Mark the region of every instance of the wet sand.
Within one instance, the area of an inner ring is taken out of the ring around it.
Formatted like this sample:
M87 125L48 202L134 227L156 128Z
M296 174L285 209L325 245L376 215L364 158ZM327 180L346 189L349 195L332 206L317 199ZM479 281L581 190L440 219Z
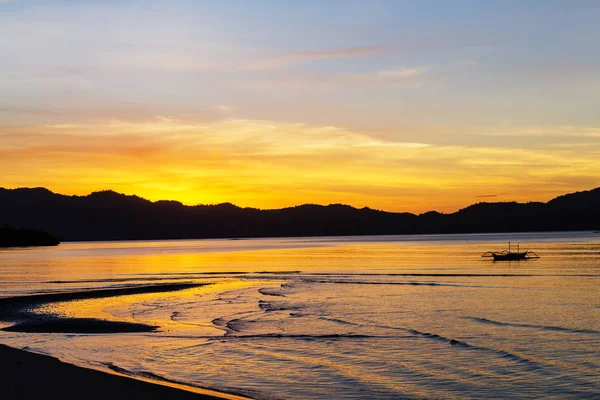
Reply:
M225 399L244 399L240 397L201 389L185 388L176 385L172 387L80 367L64 363L55 358L28 352L0 345L0 397L7 400L52 399L73 400L78 399L98 400L143 399L147 400L166 399L180 400Z
M157 330L156 326L135 323L86 318L71 318L58 315L36 313L36 308L44 304L89 299L95 299L119 296L142 294L172 292L204 286L204 284L183 283L171 284L147 285L119 288L43 294L5 298L0 298L0 320L12 322L11 326L0 329L6 331L30 333L76 333L99 334L145 332L151 332Z
M146 400L165 399L247 399L239 396L226 394L204 389L191 387L161 380L135 376L131 377L115 368L113 372L104 372L80 367L62 362L55 358L16 349L0 344L0 398L17 400L59 398L64 400L77 399L135 399L142 398ZM43 294L0 299L0 318L7 322L12 322L11 326L0 329L5 331L39 333L97 333L150 332L159 328L155 326L134 323L84 318L71 318L58 315L36 313L36 308L44 304L78 300L152 293L172 292L203 286L203 284L182 283L178 284L147 285L122 288Z

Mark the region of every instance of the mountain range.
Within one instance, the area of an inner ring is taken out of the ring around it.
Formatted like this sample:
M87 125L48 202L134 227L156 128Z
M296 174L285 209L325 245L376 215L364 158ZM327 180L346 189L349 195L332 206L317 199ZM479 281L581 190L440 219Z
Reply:
M30 188L8 189L0 188L0 224L45 231L65 241L219 238L361 235L505 232L583 230L600 230L600 188L563 195L544 203L540 202L519 203L514 202L478 203L449 214L432 211L420 214L388 212L366 208L359 209L343 204L319 205L309 204L286 208L267 210L239 207L229 204L187 206L175 201L151 201L135 196L120 194L113 191L94 192L86 196L69 196L54 193L44 188Z

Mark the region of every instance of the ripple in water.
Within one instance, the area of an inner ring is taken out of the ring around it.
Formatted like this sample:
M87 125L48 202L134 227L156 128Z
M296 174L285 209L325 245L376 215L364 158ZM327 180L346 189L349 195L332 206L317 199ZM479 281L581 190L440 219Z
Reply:
M98 334L51 334L0 332L0 342L56 356L76 364L245 395L259 399L284 398L396 399L401 398L600 398L600 318L597 293L599 254L587 249L598 248L597 237L577 244L577 253L571 253L568 234L545 237L538 244L528 235L529 246L542 254L542 259L520 264L482 262L478 256L505 236L428 242L424 239L405 241L396 238L336 240L300 239L287 249L285 239L256 241L237 251L230 242L221 254L215 241L207 245L211 251L194 253L188 240L180 249L171 241L166 250L153 243L137 254L138 245L113 251L109 243L86 251L79 244L72 255L68 244L61 250L65 256L49 260L21 251L18 257L4 251L2 260L4 297L47 292L37 304L21 308L14 305L25 300L0 300L0 307L8 307L2 327L32 319L43 321L93 318L115 324L158 327L150 332ZM100 260L118 265L116 275L93 263ZM182 290L149 290L171 284ZM55 295L52 291L80 293Z

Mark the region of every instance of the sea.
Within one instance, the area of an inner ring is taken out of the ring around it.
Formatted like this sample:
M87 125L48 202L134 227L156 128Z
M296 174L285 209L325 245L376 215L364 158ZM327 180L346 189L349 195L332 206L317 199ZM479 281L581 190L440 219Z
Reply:
M50 355L79 366L261 399L379 399L600 398L600 236L598 232L573 232L285 238L254 239L101 242L69 242L55 247L0 249L0 298L46 294L44 302L31 305L30 312L50 318L79 318L144 324L156 327L152 332L91 333L33 333L0 331L0 343L33 352ZM513 249L534 251L540 258L521 261L495 262L481 254L506 249L510 240ZM115 291L109 296L52 300L52 294L66 292L89 293L101 289ZM164 286L161 292L119 293L122 288L150 288ZM195 283L199 285L170 290L167 285ZM4 319L0 328L8 328L17 322Z

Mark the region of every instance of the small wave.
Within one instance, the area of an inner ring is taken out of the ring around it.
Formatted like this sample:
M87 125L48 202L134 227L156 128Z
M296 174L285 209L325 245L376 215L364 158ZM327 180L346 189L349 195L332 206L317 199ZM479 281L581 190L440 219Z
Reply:
M275 291L273 291L277 289L260 288L258 291L260 294L267 296L284 297L285 297L285 295L281 293Z
M319 317L319 319L337 323L343 325L358 326L362 326L362 325L354 323L340 319L336 318L324 317Z
M337 284L369 285L396 285L419 286L426 286L449 287L477 287L475 286L471 286L455 284L450 284L434 282L418 282L414 281L402 282L393 282L371 281L362 281L340 280L323 280L306 278L302 281L309 283Z
M301 271L260 271L256 272L252 272L256 274L267 275L278 275L297 274L301 274Z
M207 325L201 324L188 322L184 322L178 319L181 315L181 313L176 311L171 313L170 320L173 322L183 325L188 326L200 327L204 327Z
M292 306L288 306L274 305L271 303L267 302L263 300L259 300L258 303L259 308L266 312L281 311L293 311L298 310L298 307Z
M537 368L537 363L524 357L511 353L507 351L473 345L457 339L445 337L435 333L424 332L414 329L402 327L395 327L383 325L371 325L374 327L401 331L409 333L415 336L433 340L449 344L449 345L465 349L477 351L484 351L490 353L494 353L504 358L510 359L516 362L530 365ZM335 318L323 317L319 317L321 319L330 321L345 325L360 326L368 326L370 325L359 324Z
M413 329L409 329L410 333L418 336L443 342L455 346L471 350L482 351L496 354L502 357L522 364L526 364L533 368L540 368L537 362L529 359L501 349L496 349L472 345L466 342L455 339L448 338L434 333L423 332Z
M589 334L600 335L600 331L584 329L576 329L563 327L531 324L511 323L496 321L485 318L475 317L465 317L465 318L473 321L481 323L494 325L499 326L505 326L527 328L541 329L549 331L553 331L573 333Z
M263 334L233 335L229 335L225 337L218 337L210 338L213 340L234 339L294 339L311 341L316 340L330 340L353 339L392 339L392 336L379 336L360 334L355 334L351 333L345 334L294 334L272 333L267 333Z
M586 274L582 273L576 274L575 273L569 274L550 274L528 273L345 273L341 274L331 273L322 273L314 272L309 275L316 276L349 277L358 276L388 276L411 277L598 277L600 274Z
M248 321L244 321L241 319L238 318L227 321L225 324L225 329L227 330L226 335L228 335L232 333L233 332L241 332L245 326L250 323Z
M213 319L211 322L214 326L220 329L222 329L226 328L228 321L222 317L220 317Z
M444 342L450 344L454 346L460 346L465 348L474 349L478 348L462 341L445 337L434 333L423 332L409 328L409 332L415 335Z

